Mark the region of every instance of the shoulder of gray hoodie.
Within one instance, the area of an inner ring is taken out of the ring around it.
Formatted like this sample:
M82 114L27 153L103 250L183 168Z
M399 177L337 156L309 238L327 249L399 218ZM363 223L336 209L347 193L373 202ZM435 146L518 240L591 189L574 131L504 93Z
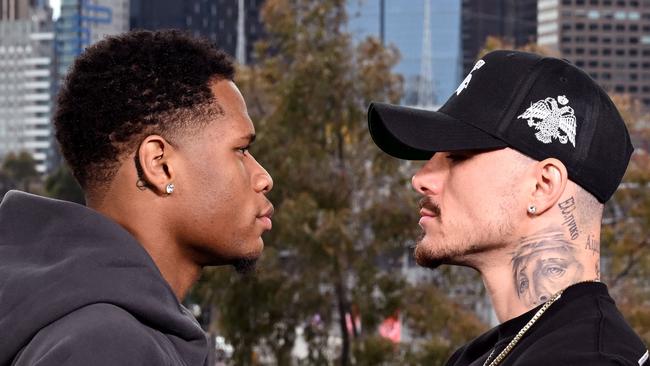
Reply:
M49 365L75 366L80 365L205 365L207 361L207 339L197 322L179 302L150 257L134 237L118 224L93 210L77 204L45 198L12 190L6 194L0 206L0 328L3 334L0 338L0 366Z

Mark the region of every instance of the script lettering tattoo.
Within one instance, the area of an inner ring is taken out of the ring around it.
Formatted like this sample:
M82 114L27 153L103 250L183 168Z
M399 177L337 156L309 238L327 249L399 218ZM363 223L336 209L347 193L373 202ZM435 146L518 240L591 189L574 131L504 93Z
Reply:
M589 250L592 252L592 256L600 253L600 247L599 242L594 239L591 235L588 235L587 240L585 247L585 249Z
M576 258L574 245L564 238L561 227L553 227L522 238L521 243L517 251L513 253L512 262L515 289L519 298L528 306L536 306L545 302L556 292L578 281L583 273L583 267Z
M564 220L563 223L569 229L569 233L572 240L576 240L579 236L579 232L575 217L573 211L576 209L575 200L572 196L566 200L558 204L558 206L560 209Z

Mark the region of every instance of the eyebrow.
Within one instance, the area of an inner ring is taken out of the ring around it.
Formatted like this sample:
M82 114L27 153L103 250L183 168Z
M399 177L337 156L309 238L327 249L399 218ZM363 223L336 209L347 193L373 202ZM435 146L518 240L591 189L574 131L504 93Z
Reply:
M251 133L247 135L240 138L240 139L247 140L249 144L252 144L256 139L256 135L255 133Z

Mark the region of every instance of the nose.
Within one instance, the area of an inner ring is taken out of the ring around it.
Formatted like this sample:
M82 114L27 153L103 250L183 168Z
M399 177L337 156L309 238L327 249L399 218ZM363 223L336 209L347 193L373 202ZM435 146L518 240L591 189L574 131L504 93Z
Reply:
M413 188L420 194L425 195L439 194L442 188L443 168L439 158L444 155L440 153L436 153L422 168L420 168L412 178L411 183Z
M255 167L254 172L252 175L253 182L253 187L256 192L266 194L272 190L273 186L273 179L263 166L250 154L250 158L253 160Z

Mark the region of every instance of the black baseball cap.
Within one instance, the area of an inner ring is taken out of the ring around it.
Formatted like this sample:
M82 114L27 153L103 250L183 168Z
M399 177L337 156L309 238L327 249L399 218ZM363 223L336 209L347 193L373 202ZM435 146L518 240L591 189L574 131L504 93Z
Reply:
M633 150L629 134L623 120L608 95L589 75L566 60L524 52L501 50L489 53L480 59L458 88L438 111L433 111L374 102L369 105L368 118L370 134L379 148L397 158L409 160L429 160L436 152L510 147L536 160L556 158L565 164L570 179L591 193L601 202L606 202L616 190L624 174Z

